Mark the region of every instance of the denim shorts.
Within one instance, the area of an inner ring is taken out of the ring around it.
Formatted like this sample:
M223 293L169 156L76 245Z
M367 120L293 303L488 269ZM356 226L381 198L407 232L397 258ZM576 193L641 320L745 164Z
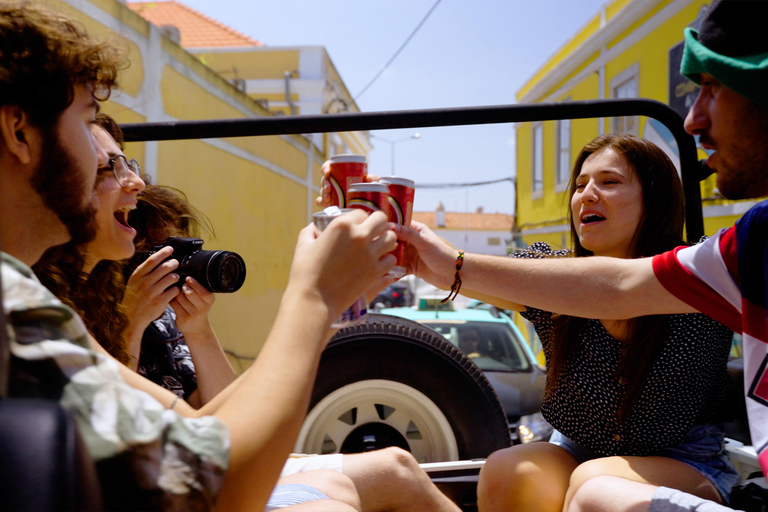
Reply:
M688 433L681 444L664 449L654 455L670 458L687 464L703 474L717 489L725 503L729 503L731 488L741 480L735 468L726 454L724 447L724 434L721 428L715 424L695 425ZM573 441L556 430L552 434L549 442L567 450L580 464L589 460L600 458L597 454Z

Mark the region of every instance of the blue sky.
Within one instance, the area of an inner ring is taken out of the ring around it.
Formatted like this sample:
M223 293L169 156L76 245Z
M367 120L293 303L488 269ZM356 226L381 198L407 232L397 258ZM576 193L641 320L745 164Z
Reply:
M522 84L596 13L606 0L443 0L387 71L356 101L362 111L377 111L512 104ZM270 46L324 45L352 95L357 95L398 49L434 4L433 0L183 0L179 1ZM511 125L487 125L479 126L377 131L372 133L390 140L401 140L419 131L421 138L398 143L395 147L396 174L423 183L461 183L499 179L514 175L514 133ZM485 212L514 213L514 188L509 182L492 185L457 189L419 189L416 193L415 210L434 210L441 201L448 211L475 211L481 205ZM369 155L369 172L389 176L391 169L391 145L373 140L376 147Z

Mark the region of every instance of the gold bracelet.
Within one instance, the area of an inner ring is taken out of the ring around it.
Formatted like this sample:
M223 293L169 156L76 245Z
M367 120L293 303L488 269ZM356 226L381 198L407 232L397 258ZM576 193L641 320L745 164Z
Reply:
M464 251L458 251L458 255L457 257L455 266L456 270L454 283L451 286L449 294L446 298L441 301L441 303L445 303L449 300L454 300L458 294L461 287L462 282L459 275L459 272L462 266L464 259Z

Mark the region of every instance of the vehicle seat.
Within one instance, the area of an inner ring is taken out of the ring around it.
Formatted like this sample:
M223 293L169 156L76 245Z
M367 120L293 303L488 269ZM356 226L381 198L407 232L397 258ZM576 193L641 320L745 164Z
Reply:
M101 509L101 490L93 462L77 431L72 416L55 401L11 398L0 401L0 511L23 510L46 511L75 510L92 511Z

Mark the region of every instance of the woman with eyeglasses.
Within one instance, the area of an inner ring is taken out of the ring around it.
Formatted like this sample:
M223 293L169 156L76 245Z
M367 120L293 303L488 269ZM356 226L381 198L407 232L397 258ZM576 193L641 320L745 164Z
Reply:
M105 153L100 159L95 192L99 200L96 235L92 241L79 246L70 243L49 249L33 268L43 284L65 303L77 311L96 340L116 359L135 371L139 371L143 334L153 321L165 314L169 304L182 313L178 324L187 339L193 338L204 349L205 357L194 359L182 337L170 349L168 366L180 371L165 372L162 384L195 407L200 407L236 378L207 319L214 295L195 282L185 283L183 287L171 286L180 280L175 271L179 262L171 258L172 249L166 248L150 256L127 280L124 276L125 260L135 255L134 240L138 232L128 223L129 213L137 208L139 193L145 190L138 162L126 158L117 142L123 143L120 127L108 116L99 113L93 128L94 137ZM172 233L185 236L189 233Z

